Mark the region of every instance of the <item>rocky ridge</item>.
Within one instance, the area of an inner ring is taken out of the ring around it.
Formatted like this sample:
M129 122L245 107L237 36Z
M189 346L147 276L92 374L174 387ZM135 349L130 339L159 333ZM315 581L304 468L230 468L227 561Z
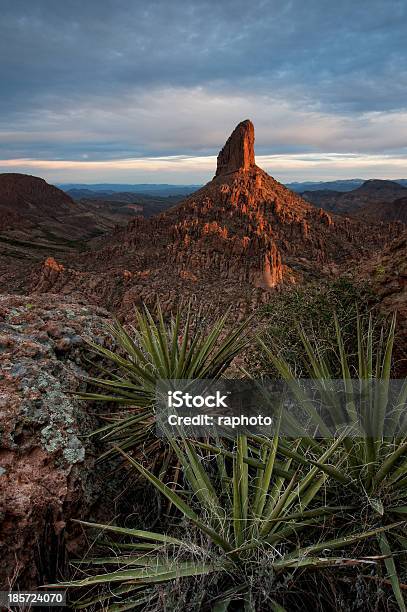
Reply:
M344 192L335 191L328 189L302 192L303 197L308 201L330 212L354 216L371 223L380 222L406 221L406 210L401 204L407 200L407 191L406 187L394 181L372 179L366 181L358 187L350 191ZM400 202L398 206L393 204L396 201Z

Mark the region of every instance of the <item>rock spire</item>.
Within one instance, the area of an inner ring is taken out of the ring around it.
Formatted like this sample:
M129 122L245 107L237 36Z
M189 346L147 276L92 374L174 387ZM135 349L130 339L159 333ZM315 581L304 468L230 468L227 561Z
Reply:
M217 157L217 165L216 176L225 175L241 170L248 170L255 165L254 144L255 139L253 123L249 120L245 120L238 124Z

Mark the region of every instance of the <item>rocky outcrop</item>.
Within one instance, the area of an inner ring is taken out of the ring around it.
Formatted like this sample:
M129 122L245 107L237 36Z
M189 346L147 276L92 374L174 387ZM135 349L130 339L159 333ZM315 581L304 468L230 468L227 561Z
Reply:
M3 589L18 585L28 589L56 579L57 565L63 563L65 551L78 551L80 540L69 519L88 516L104 489L94 469L94 457L90 446L85 446L84 435L95 427L95 421L86 404L74 398L71 393L83 389L85 336L102 340L107 314L104 310L82 304L60 296L46 294L39 296L0 296L0 502L0 584Z
M254 142L255 141L254 130L254 126L250 120L245 120L236 127L220 152L217 159L217 165L216 176L226 175L240 170L247 171L255 165Z

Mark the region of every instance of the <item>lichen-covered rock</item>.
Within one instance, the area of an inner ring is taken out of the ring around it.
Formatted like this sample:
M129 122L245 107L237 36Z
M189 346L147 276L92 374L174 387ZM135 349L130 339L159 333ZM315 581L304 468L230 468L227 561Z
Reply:
M58 577L53 574L65 550L74 550L78 547L77 534L68 519L88 516L103 489L94 470L94 454L83 436L96 426L87 404L74 398L71 393L84 388L83 377L83 359L86 337L102 339L108 314L100 308L78 303L59 295L45 294L40 296L0 296L0 583L4 589L16 584L26 588L34 587L43 582Z

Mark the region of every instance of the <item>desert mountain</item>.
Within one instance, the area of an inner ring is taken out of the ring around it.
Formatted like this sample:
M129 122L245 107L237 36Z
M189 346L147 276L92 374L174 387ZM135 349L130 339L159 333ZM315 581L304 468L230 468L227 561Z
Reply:
M139 302L154 303L157 297L170 309L179 299L191 298L210 307L221 309L231 305L238 311L244 311L268 299L268 292L284 285L334 273L353 257L366 257L387 239L395 237L400 230L397 225L381 224L378 232L358 221L331 215L307 202L275 180L256 165L254 151L254 126L247 120L238 125L218 155L216 174L209 183L170 210L149 219L137 217L124 229L100 240L93 250L71 259L68 267L55 260L47 260L40 271L34 275L32 285L33 291L75 292L125 315Z
M357 179L348 179L328 181L310 181L286 183L287 187L296 192L301 194L310 191L322 191L326 190L340 192L345 192L353 190L363 184L364 180L356 178Z
M140 207L125 204L125 210L114 206L109 207L105 202L75 202L69 195L40 178L23 174L7 173L0 175L0 287L7 292L13 289L20 288L27 275L27 270L33 262L43 260L45 254L69 259L77 251L84 248L84 243L94 237L113 230L118 224L124 225L140 211Z
M9 173L0 175L0 287L4 292L20 289L27 276L27 271L34 262L42 259L46 253L54 252L61 256L64 252L72 250L77 237L90 236L86 229L90 222L82 210L69 196L59 189L36 177L22 174Z
M366 180L360 187L353 191L353 195L357 197L366 197L377 201L382 200L391 200L406 194L406 187L405 187L394 181L374 179Z
M54 224L57 217L66 217L78 213L78 207L69 196L59 189L47 183L43 179L28 175L12 173L0 174L0 209L1 213L0 230L11 228L16 229L17 224L23 227L34 227L41 221L45 219L53 220ZM13 223L8 221L13 218Z
M407 188L394 181L372 179L365 182L357 188L347 192L332 191L328 189L302 192L302 195L305 199L322 208L329 211L349 215L357 215L370 221L405 221L406 215L401 205L394 207L392 203L403 198L407 198Z
M359 187L366 182L366 179L356 178L352 179L341 179L329 181L310 181L286 183L287 187L296 192L301 194L305 192L314 191L322 191L326 190L340 192L346 192L351 191ZM407 188L407 179L394 179L390 182L395 182Z
M103 210L96 214L93 209L75 201L61 189L49 184L44 179L24 174L6 173L0 175L0 210L1 214L0 231L8 230L8 234L17 239L26 237L32 241L53 242L81 240L90 238L99 234L113 229L117 222L103 215ZM24 235L29 227L29 235Z

